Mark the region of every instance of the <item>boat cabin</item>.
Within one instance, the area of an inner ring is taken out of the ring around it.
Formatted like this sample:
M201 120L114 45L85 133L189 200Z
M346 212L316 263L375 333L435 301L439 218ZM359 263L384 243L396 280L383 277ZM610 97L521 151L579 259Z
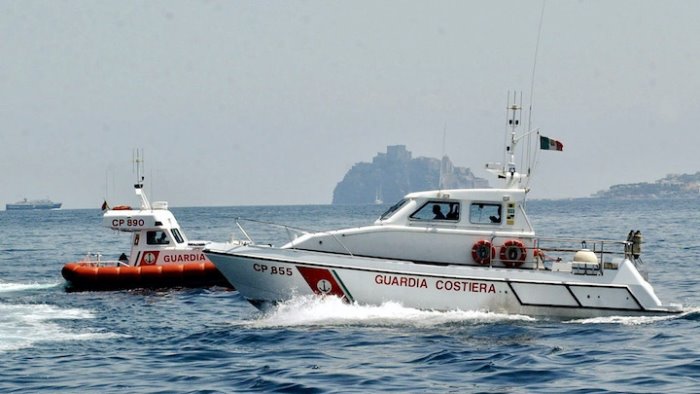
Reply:
M153 203L146 208L136 209L115 209L107 210L103 216L103 225L117 231L132 233L131 242L131 251L129 256L123 255L119 260L125 265L133 266L144 265L158 265L172 263L207 261L201 250L203 243L199 242L189 242L174 216L168 209L167 202L159 201Z
M390 208L376 221L375 225L435 226L460 228L475 230L519 232L532 233L533 230L522 207L525 196L525 191L521 189L457 189L459 190L432 191L411 193Z
M370 226L302 235L283 247L355 255L368 257L387 258L434 264L488 265L506 267L535 268L537 263L534 257L535 234L523 208L525 189L458 189L454 190L440 190L411 193L390 208Z

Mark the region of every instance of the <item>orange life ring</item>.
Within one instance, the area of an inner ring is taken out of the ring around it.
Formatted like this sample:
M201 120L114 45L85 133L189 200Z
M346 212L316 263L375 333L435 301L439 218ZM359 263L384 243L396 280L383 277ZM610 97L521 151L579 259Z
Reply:
M471 254L474 261L482 265L486 265L490 264L492 256L496 255L495 249L489 241L485 240L480 240L474 244L471 250Z
M524 245L521 241L517 240L508 240L501 246L499 256L500 260L508 267L518 267L523 264L525 260L527 255L527 251Z
M112 208L110 209L115 210L130 210L133 209L129 206L125 205L119 205Z

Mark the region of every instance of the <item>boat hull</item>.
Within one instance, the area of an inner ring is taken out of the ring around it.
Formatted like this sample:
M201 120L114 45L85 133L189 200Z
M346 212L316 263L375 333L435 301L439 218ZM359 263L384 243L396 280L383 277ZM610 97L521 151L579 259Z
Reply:
M63 277L69 282L68 289L73 291L88 290L113 290L143 288L199 287L221 286L226 287L232 286L211 262L202 262L178 264L139 266L98 266L91 262L73 262L65 265L62 270Z
M285 249L253 247L240 247L227 250L206 249L205 254L244 297L257 307L278 303L299 295L337 296L347 301L361 304L378 305L388 301L396 301L407 307L434 310L477 310L538 316L554 316L570 318L623 315L651 315L679 313L679 309L662 306L647 283L640 278L638 283L617 284L612 275L572 279L551 271L445 265L418 264L410 262ZM630 273L622 269L617 274L629 277Z

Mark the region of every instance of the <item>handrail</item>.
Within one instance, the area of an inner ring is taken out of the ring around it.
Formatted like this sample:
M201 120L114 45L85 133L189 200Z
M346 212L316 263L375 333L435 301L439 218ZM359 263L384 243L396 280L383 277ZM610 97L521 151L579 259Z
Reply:
M129 266L129 264L123 261L119 260L102 260L102 254L99 252L88 252L84 258L80 263L88 263L92 266L100 267L105 266Z
M243 228L239 222L239 218L236 218L235 222L240 231L241 231L248 240L249 241L252 243L254 243L254 242L250 236L248 234Z
M599 239L565 238L541 237L536 237L537 239L545 241L573 242L577 242L598 243L604 242L605 243L616 243L622 245L626 244L629 242L619 240Z
M494 248L495 254L491 256L490 266L494 266L499 259L498 249L508 240L517 239L524 243L523 247L527 252L523 263L534 264L535 269L548 268L542 264L546 261L554 261L556 257L567 258L563 255L557 257L557 253L574 253L587 249L594 253L600 263L598 269L602 274L605 264L605 256L622 256L636 263L631 251L631 242L622 240L600 239L593 238L539 237L532 233L497 231L492 231L481 235L489 239L491 244ZM300 234L314 233L328 238L332 237L348 256L354 256L349 247L339 238L338 231L328 230L312 230L259 220L237 217L236 224L247 240L254 244L252 237L243 227L243 221L284 229L287 234L290 248L295 248L295 241ZM471 237L476 235L480 232L463 232L465 236ZM535 251L554 252L545 259L544 253L541 255Z
M516 234L499 234L492 232L487 236L493 248L492 250L497 254L491 256L489 266L493 267L495 262L498 261L498 248L503 246L506 241L512 239L518 239L525 242L524 248L528 251L524 263L534 264L534 269L542 269L547 267L540 264L550 261L562 260L559 258L555 258L545 259L543 253L540 257L535 251L549 252L574 253L578 252L584 249L588 249L596 255L600 264L598 264L597 270L601 276L605 268L605 256L623 256L637 264L631 253L631 244L629 241L597 239L569 238L560 238L529 236L519 236Z
M328 232L338 243L352 258L354 256L350 250L341 242L333 232Z
M293 242L295 237L294 238L289 230L304 234L315 233L324 233L328 234L333 237L338 244L349 254L347 255L353 256L353 254L345 244L331 231L319 231L307 229L304 229L287 225L280 224L272 222L260 221L260 220L237 217L236 220L236 224L241 231L248 240L249 241L254 244L255 243L246 231L245 231L239 221L246 221L270 226L275 227L282 228L286 231L289 241L289 242Z
M236 217L235 220L237 226L246 238L253 244L256 244L253 240L249 235L243 228L240 222L243 221L255 223L284 229L290 242L292 242L294 238L290 230L298 233L307 234L315 231L313 230L309 230L281 224L253 219L244 218L240 217Z
M269 225L274 227L278 227L291 229L299 232L306 233L314 232L314 230L309 230L291 226L272 222L263 221L255 219L251 219L247 218L237 217L236 220L252 222L262 224Z
M543 247L527 248L526 246L526 249L539 249L543 251L562 252L576 252L582 249L578 248L580 249L570 248L565 248ZM614 255L623 255L626 253L625 252L603 251L604 250L596 251L595 250L592 252L597 253L607 254Z

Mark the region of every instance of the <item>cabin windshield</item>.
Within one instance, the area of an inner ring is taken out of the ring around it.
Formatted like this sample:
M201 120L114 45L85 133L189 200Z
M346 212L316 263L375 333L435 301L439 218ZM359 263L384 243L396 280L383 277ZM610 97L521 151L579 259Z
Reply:
M390 217L404 205L407 201L406 199L403 199L393 205L389 208L381 215L380 220L384 220L389 218Z
M170 242L167 235L166 231L159 230L157 231L148 231L146 235L147 235L147 245L160 245L169 244Z
M412 219L417 220L435 220L458 221L460 214L460 203L456 202L436 201L428 201L409 217Z
M172 234L175 239L177 243L184 243L184 240L179 231L177 228L173 228L172 230Z
M470 223L475 224L500 224L502 220L501 214L502 210L501 204L489 203L472 203L470 207Z

